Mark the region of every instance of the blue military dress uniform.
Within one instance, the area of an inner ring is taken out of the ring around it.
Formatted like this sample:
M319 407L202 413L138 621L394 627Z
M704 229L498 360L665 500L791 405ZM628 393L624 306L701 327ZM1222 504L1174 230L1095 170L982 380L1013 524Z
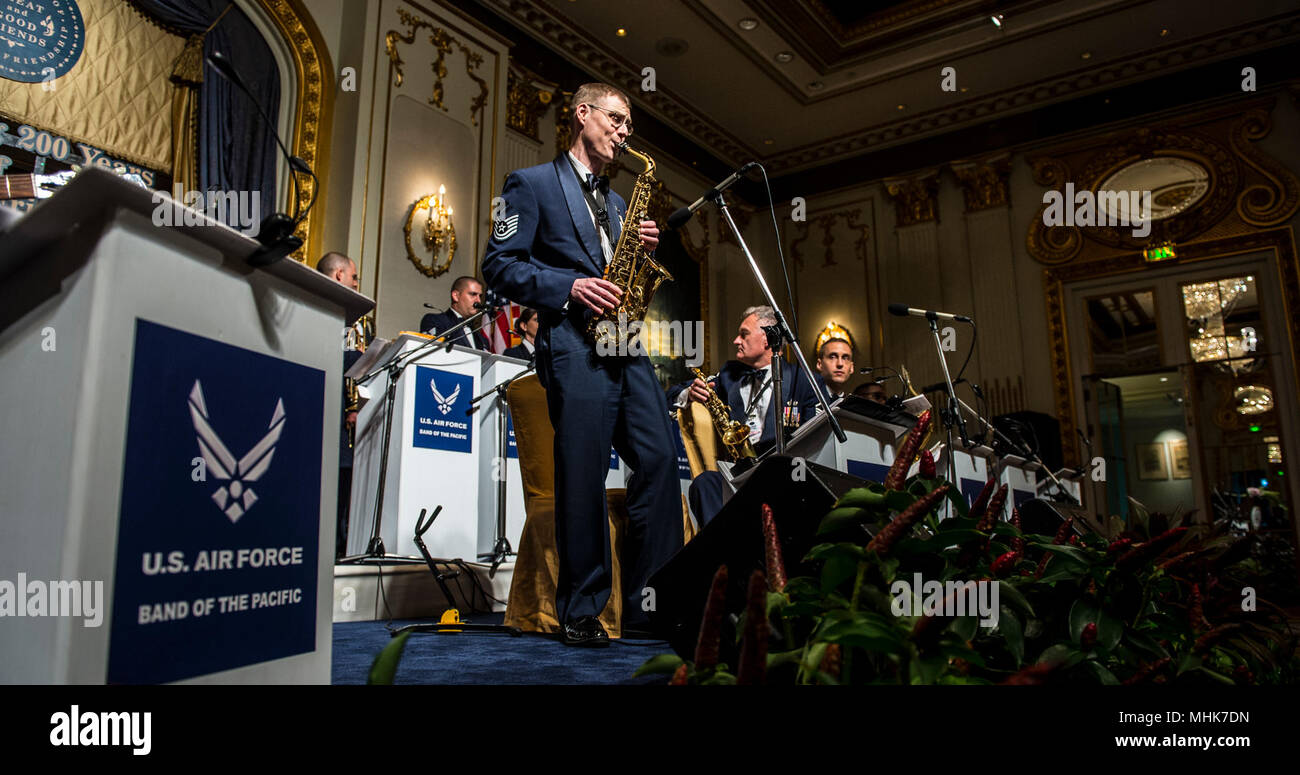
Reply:
M782 367L782 401L769 401L761 435L754 445L756 453L761 454L775 444L779 402L782 417L788 419L790 426L797 427L802 421L812 419L819 405L816 390L794 366L787 362ZM688 494L691 507L701 527L707 525L722 507L727 489L724 478L718 471L706 471L692 481ZM732 420L747 423L746 408L741 402L740 387L754 370L739 361L727 361L713 382L715 392L728 406ZM669 389L667 398L670 403L675 403L682 392L690 387L692 380L674 386ZM765 383L761 380L754 380L750 389L750 396ZM772 388L769 383L766 388L769 392Z
M626 489L629 526L623 559L624 627L643 628L649 620L642 608L642 591L651 575L683 544L680 492L676 477L675 445L665 398L648 357L599 357L585 332L592 313L581 304L567 302L575 279L602 277L605 259L592 214L567 153L552 162L515 171L508 177L502 195L506 207L496 220L481 271L491 287L508 298L538 310L540 322L534 345L538 376L547 393L549 415L555 432L556 534L560 568L556 594L557 613L561 623L601 614L611 590L611 566L605 486L611 444L633 470ZM611 246L616 246L627 204L612 191L607 196Z

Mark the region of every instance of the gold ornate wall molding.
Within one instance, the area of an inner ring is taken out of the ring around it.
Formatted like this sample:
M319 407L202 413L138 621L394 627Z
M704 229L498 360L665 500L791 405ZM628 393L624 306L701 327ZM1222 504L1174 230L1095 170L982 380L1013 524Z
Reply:
M486 81L475 73L483 63L483 55L472 50L441 27L436 26L398 7L397 14L401 23L409 29L405 35L395 30L388 31L385 36L385 48L394 72L394 87L401 87L404 80L404 62L398 50L398 43L414 44L417 30L429 29L429 42L437 53L431 65L434 79L431 96L426 101L431 105L449 113L449 109L444 103L444 80L449 72L446 62L447 56L457 50L464 56L466 75L479 86L479 93L471 99L469 114L472 126L478 126L485 108L489 92Z
M1010 155L1004 155L991 159L975 161L953 161L950 167L960 185L963 194L965 206L964 212L969 213L1010 205L1009 189Z
M299 191L299 206L304 209L316 194L316 187L327 191L329 176L329 141L332 124L335 87L335 74L324 40L301 0L256 0L285 41L292 57L292 65L296 75L295 82L292 152L310 165L319 182L300 176ZM303 240L303 246L291 256L299 262L313 262L323 252L321 246L323 227L308 211L294 233Z
M1163 159L1199 166L1208 174L1206 193L1178 213L1150 222L1150 233L1136 237L1134 225L1046 225L1043 220L1051 204L1043 202L1027 229L1026 246L1031 257L1044 264L1102 260L1117 251L1136 252L1150 246L1167 243L1180 244L1209 233L1222 234L1278 225L1289 219L1300 207L1300 179L1254 144L1270 133L1273 98L1200 112L1157 126L1135 128L1068 144L1029 158L1035 182L1057 192L1064 207L1075 207L1069 194L1076 198L1084 192L1097 193L1112 176L1133 165Z
M1138 253L1127 252L1112 255L1102 260L1064 264L1044 269L1045 300L1049 337L1049 356L1054 398L1067 465L1077 467L1082 459L1075 423L1077 402L1074 392L1074 376L1070 363L1069 332L1067 327L1064 297L1067 283L1141 272L1152 266ZM1288 225L1264 230L1257 230L1235 236L1192 243L1178 247L1178 258L1160 262L1162 268L1180 265L1194 266L1214 259L1263 251L1273 251L1278 283L1283 304L1283 317L1287 322L1291 361L1300 364L1300 271L1293 232ZM1300 390L1300 370L1297 370L1295 389Z
M839 264L835 257L836 238L834 228L837 221L843 219L846 228L858 235L854 243L854 255L858 261L865 263L870 230L868 226L860 222L862 215L862 208L835 211L818 216L810 222L803 222L799 224L798 236L790 243L791 256L797 268L802 270L804 266L804 258L801 245L808 239L810 231L810 223L815 224L822 231L823 260L819 267L824 268L834 267Z
M926 222L938 221L938 208L937 195L939 184L938 171L933 171L912 177L888 179L884 181L886 192L894 203L897 226L904 227Z
M543 86L537 85L542 79L511 60L507 74L507 127L516 131L536 141L541 142L539 121L551 107L558 94L555 85Z

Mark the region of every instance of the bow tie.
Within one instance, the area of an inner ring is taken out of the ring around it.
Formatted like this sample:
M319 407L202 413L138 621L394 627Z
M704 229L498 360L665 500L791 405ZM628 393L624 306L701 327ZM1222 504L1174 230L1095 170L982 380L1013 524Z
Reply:
M586 180L587 187L589 191L594 192L598 190L605 194L608 190L609 180L607 176L599 176L589 173Z
M767 369L749 368L743 368L739 374L739 383L743 384L759 382L765 376Z

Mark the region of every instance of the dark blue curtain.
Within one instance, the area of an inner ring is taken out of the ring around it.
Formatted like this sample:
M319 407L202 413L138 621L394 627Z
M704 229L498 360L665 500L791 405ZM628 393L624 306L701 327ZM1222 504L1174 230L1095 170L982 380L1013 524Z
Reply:
M205 191L261 191L262 218L275 211L275 167L280 156L271 131L247 96L204 62L204 82L199 89L198 171L200 187ZM277 117L280 87L277 67L271 50L252 23L238 7L233 7L204 37L203 56L217 50L229 59L272 120ZM163 26L187 34L203 33L231 4L230 0L131 0L137 8Z

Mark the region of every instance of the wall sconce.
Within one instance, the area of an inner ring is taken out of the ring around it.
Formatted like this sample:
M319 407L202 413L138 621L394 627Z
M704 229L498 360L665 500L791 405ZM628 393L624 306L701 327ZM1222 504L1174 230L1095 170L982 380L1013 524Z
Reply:
M436 277L446 272L450 267L457 244L452 215L454 210L446 205L446 189L441 184L437 193L424 196L413 202L404 226L404 235L408 259L427 277ZM425 250L432 254L430 263L426 265L416 254L411 242L411 234L416 216L421 210L427 213L422 239ZM445 247L446 257L444 261L438 261Z
M827 325L820 331L817 337L814 351L814 355L820 351L825 342L833 338L843 339L849 342L851 347L856 349L856 345L852 336L848 329L839 324L834 321L829 321Z

